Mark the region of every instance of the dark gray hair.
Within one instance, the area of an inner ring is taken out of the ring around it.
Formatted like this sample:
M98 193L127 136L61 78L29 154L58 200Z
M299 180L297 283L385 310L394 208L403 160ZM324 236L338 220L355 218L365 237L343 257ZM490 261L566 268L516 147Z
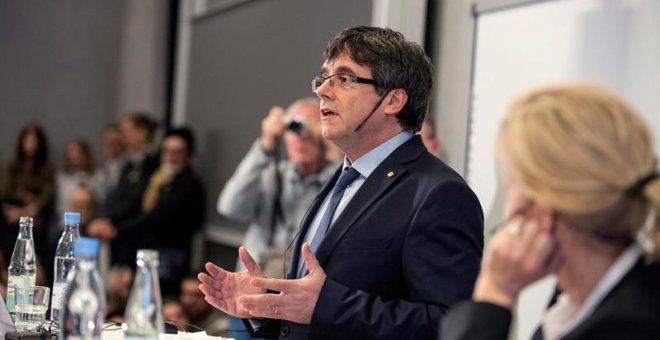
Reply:
M417 44L406 40L401 33L388 28L358 26L343 30L337 37L330 41L324 52L324 60L333 60L344 52L357 63L371 68L374 80L378 83L377 92L381 96L390 90L400 88L405 90L409 96L407 102L397 117L402 127L411 129L416 132L420 130L429 105L431 90L433 86L432 63L421 47Z

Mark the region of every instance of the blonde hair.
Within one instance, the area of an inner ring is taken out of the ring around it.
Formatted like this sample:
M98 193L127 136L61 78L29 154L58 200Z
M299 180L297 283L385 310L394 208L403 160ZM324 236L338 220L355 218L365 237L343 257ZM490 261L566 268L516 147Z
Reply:
M633 109L612 93L597 86L581 84L540 87L526 92L514 100L501 127L497 142L498 156L507 173L521 185L524 194L535 201L553 208L570 222L592 230L634 239L652 208L655 212L651 235L654 240L656 257L660 242L660 178L650 181L639 194L630 194L629 189L641 179L655 172L657 164L651 133Z

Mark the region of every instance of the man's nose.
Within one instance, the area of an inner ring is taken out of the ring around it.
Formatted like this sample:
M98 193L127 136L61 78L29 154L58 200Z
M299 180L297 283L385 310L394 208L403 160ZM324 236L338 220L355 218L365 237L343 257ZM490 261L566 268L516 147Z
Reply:
M330 98L332 94L333 88L332 84L331 86L332 79L326 79L316 90L316 95L320 98Z

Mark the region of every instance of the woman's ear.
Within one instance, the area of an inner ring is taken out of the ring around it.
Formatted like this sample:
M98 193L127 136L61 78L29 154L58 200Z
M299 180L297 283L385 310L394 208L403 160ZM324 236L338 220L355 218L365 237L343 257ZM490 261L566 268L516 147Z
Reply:
M551 208L547 207L539 207L536 212L538 219L540 228L545 231L549 233L554 233L556 228L557 216L556 211Z

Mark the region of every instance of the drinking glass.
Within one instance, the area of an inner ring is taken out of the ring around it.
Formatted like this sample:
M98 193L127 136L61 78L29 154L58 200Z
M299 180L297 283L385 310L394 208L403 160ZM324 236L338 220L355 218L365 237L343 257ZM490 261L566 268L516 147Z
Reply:
M16 312L15 325L18 331L35 331L45 320L46 313L49 307L50 293L50 288L41 286L20 287L16 286L15 289L15 304Z

